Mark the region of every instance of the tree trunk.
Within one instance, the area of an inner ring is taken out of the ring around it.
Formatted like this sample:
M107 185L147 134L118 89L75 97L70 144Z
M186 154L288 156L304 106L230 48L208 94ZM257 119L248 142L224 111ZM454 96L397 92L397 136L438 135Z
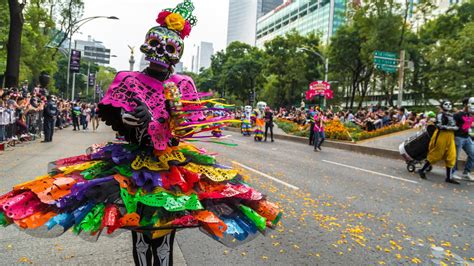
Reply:
M361 85L362 86L361 91L361 98L359 104L359 109L361 109L367 95L368 90L372 75L372 71L370 71L370 72L366 74L365 78L362 80Z
M358 86L358 82L357 81L353 81L352 84L351 90L352 90L351 92L350 105L349 109L353 109L355 98L356 91Z
M5 76L5 88L17 87L19 78L20 66L21 44L21 38L23 26L24 21L22 12L26 2L20 3L19 4L18 0L8 0L9 4L10 24L8 40L7 45L7 62Z

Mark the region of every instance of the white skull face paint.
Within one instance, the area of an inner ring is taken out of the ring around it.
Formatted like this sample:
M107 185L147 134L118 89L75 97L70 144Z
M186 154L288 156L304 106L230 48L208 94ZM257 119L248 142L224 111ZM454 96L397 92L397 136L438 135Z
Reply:
M257 105L257 109L263 112L265 109L267 105L266 102L258 102Z
M441 106L444 111L451 111L452 109L452 103L449 101L443 101Z
M468 104L469 110L471 113L474 113L474 97L470 97L472 98L469 98Z
M252 111L252 107L250 106L245 106L244 109L245 113L251 113Z

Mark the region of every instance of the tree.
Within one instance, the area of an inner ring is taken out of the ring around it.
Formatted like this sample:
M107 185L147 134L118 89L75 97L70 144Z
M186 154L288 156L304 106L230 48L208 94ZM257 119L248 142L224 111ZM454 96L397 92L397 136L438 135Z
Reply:
M0 0L0 86L4 85L3 84L3 77L6 69L7 47L8 35L9 15L9 11L8 4L7 0Z
M264 55L261 50L244 43L238 42L233 42L227 47L225 51L221 51L212 57L211 69L203 71L198 79L199 83L200 89L206 90L212 88L221 94L227 97L235 96L235 98L244 103L250 101L250 96L254 91L258 91L261 86L263 63L262 59Z
M301 50L303 48L320 53L319 48L320 41L318 36L311 34L303 36L294 31L283 36L279 36L265 44L265 61L264 76L267 77L265 89L266 96L265 99L272 99L273 102L268 102L274 106L289 106L299 104L302 98L301 94L308 89L309 84L313 81L321 78L320 66L323 65L320 59L312 53ZM275 95L268 95L272 93Z
M360 7L356 7L350 15L347 24L341 27L331 40L330 53L330 60L333 77L337 78L344 88L348 98L346 104L351 110L354 106L354 102L358 99L358 106L361 107L367 95L370 91L374 92L378 89L382 94L386 95L386 103L393 106L393 101L394 89L397 83L397 75L383 72L374 68L374 51L377 50L397 53L405 47L405 36L407 31L406 24L406 19L408 10L406 5L404 10L401 9L399 4L389 0L370 0Z
M456 6L437 18L425 24L420 30L418 47L420 59L418 65L414 66L419 69L419 83L426 97L434 99L449 98L454 101L460 100L464 95L472 95L472 59L472 44L473 40L472 35L472 24L474 21L474 1L471 0L459 6Z
M348 88L346 92L348 101L346 104L351 109L353 108L356 94L362 79L362 75L365 70L365 66L361 54L362 49L361 45L363 41L359 28L357 28L353 25L345 25L339 29L331 40L331 45L329 51L329 60L331 63L331 69L334 76L339 75L339 82L344 86Z
M99 65L98 70L96 77L96 83L100 85L104 91L104 92L107 91L114 79L117 72L115 68L109 67L100 66Z
M215 88L216 82L212 73L212 69L210 68L206 68L208 69L203 69L200 74L196 76L194 80L197 88L201 91L206 91L215 90ZM221 93L222 94L223 90Z
M473 39L474 33L474 21L466 24L458 34L458 35L448 39L441 39L433 48L432 52L427 55L428 60L432 66L430 73L426 74L429 80L428 84L435 91L438 98L449 98L453 101L458 101L465 97L474 96L474 43Z
M26 22L24 26L21 44L22 44L20 78L30 80L32 85L36 85L38 82L37 80L42 70L52 74L56 72L57 68L57 64L51 60L54 51L48 48L47 45L50 40L50 32L54 30L55 24L51 17L49 15L48 10L42 6L43 0L31 0L25 9L24 14ZM54 87L54 79L50 85Z
M21 3L16 0L8 0L9 8L9 15L10 19L8 40L7 47L7 62L5 76L5 87L16 87L18 84L20 67L21 40L24 21L23 10L26 4L26 0L22 0Z

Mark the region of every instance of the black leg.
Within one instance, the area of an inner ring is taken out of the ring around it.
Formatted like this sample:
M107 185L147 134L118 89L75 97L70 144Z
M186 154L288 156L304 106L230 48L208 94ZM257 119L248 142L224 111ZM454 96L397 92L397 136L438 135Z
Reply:
M173 230L170 234L153 240L151 242L153 253L153 266L173 266L173 247L174 243L175 231Z
M134 262L136 266L151 266L152 264L152 255L150 242L149 237L141 233L139 233L132 231L133 247L133 254Z

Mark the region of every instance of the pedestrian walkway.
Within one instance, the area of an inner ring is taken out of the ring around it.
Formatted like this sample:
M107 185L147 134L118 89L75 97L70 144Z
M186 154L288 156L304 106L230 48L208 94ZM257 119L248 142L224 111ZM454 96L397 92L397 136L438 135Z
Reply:
M102 236L98 242L87 242L69 232L58 238L51 239L37 238L28 235L13 225L6 228L0 228L0 260L2 265L15 265L21 263L31 263L39 265L59 265L63 264L70 265L133 265L131 233L125 232L113 238ZM46 173L48 163L57 159L82 154L91 145L95 143L104 143L114 140L116 134L102 123L97 132L87 131L88 132L74 131L70 128L56 131L52 143L42 143L38 140L24 145L18 146L0 155L0 195L4 194L15 185L32 179ZM184 258L179 247L175 244L175 265L186 265Z
M407 139L412 136L416 134L416 132L420 129L409 129L411 130L407 130L391 134L370 139L357 142L358 145L378 148L390 150L394 150L398 151L399 147L400 144Z
M382 149L395 151L399 151L399 147L401 143L413 136L421 129L411 129L409 130L403 131L395 133L366 140L357 142L357 144L362 146L378 148ZM463 151L461 154L461 160L466 160L467 156Z

